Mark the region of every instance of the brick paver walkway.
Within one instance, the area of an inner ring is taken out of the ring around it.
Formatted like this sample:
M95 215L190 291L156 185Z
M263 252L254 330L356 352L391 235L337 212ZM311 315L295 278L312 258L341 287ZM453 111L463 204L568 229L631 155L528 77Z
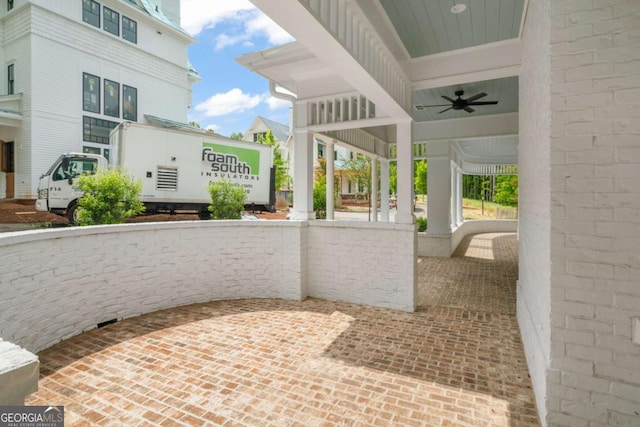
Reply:
M428 258L420 260L420 311L411 313L312 299L301 302L274 300L237 300L186 306L129 319L77 336L40 353L41 367L40 390L26 401L31 405L65 404L66 425L171 426L187 425L310 426L390 426L407 425L430 426L538 426L535 407L514 312L515 239L513 235L481 235L460 245L468 250L454 258ZM444 287L446 271L456 273L457 280ZM459 269L468 269L474 276L465 276ZM434 289L428 288L431 275ZM482 288L491 294L484 298Z

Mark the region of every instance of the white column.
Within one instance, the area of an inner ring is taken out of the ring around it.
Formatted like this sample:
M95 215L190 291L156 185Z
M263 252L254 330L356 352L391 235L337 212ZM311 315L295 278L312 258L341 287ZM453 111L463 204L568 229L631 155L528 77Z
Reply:
M310 220L315 219L315 213L313 207L313 144L314 142L313 133L307 130L307 104L304 102L294 103L293 109L294 127L294 202L291 219L296 220Z
M379 158L380 168L380 182L381 204L381 222L389 222L389 160L385 158Z
M334 167L334 140L326 140L326 150L325 154L326 166L326 220L333 220L335 207L334 204L334 174L335 176Z
M462 170L458 168L457 173L457 199L458 203L457 216L457 222L459 226L464 222L463 213L463 190L462 186L463 182L463 175Z
M412 129L412 120L407 120L397 124L397 202L397 210L395 218L395 223L413 224L415 220L413 209L414 202L413 189L413 152Z
M456 191L457 187L456 182L456 174L455 165L452 163L450 163L450 187L451 185L450 192L451 197L450 210L450 226L451 230L455 229L457 225L457 202Z
M375 155L371 155L371 198L370 202L371 206L371 222L378 222L378 196L377 198L378 190L378 167L377 169L378 157Z
M448 141L434 141L427 144L428 161L428 177L427 181L428 189L427 215L428 223L427 234L438 235L446 235L451 233L451 205L452 203L451 166Z

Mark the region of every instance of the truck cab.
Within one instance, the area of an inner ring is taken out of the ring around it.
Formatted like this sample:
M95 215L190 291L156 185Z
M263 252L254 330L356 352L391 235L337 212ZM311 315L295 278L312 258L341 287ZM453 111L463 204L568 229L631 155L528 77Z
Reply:
M58 158L47 172L40 177L38 189L38 198L36 202L36 210L41 211L48 211L60 215L66 215L71 223L73 222L77 200L83 194L74 184L76 180L80 175L87 174L94 174L98 169L107 168L108 164L107 160L101 156L92 154L76 153L65 153Z

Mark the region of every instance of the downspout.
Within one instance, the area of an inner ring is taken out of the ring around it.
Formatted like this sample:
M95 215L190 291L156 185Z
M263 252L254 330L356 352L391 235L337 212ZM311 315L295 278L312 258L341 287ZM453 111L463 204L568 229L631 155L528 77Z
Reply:
M292 102L292 103L296 101L297 97L293 95L289 95L276 90L276 83L270 79L269 84L269 90L271 95L276 98ZM290 114L289 123L289 127L290 135L293 131L293 105Z
M270 80L269 83L269 88L271 95L277 98L290 101L292 102L298 99L295 95L290 95L280 92L279 93L276 89L276 84L275 82Z

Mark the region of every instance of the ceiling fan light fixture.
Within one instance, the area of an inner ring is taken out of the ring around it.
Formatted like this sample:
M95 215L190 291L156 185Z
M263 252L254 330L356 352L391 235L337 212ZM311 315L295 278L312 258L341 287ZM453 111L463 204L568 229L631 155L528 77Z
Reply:
M467 7L467 5L463 3L457 3L459 4L455 4L451 9L451 11L453 14L457 14L465 11Z

